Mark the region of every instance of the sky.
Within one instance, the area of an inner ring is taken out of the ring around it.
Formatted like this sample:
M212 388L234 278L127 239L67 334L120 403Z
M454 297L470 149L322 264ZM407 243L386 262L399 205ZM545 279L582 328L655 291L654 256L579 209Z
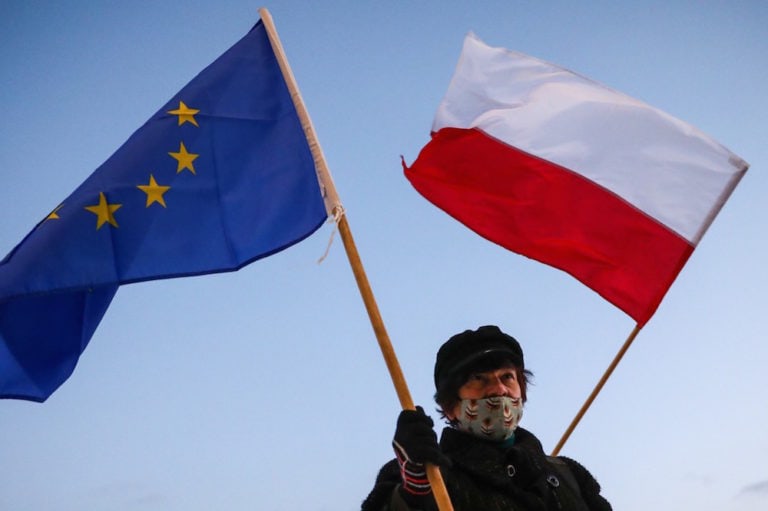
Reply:
M479 237L422 198L403 177L400 157L411 163L428 139L432 118L453 73L465 34L472 31L492 46L507 47L566 67L660 108L706 132L752 165L662 302L561 452L587 466L616 510L679 509L755 511L768 507L767 347L764 322L768 273L767 145L768 3L760 1L535 2L515 1L392 1L386 2L326 2L276 1L268 5L332 173L382 316L413 397L442 427L433 402L432 372L436 350L451 334L492 323L519 339L534 378L522 422L551 451L635 324L629 317L565 273L510 252ZM381 465L392 457L391 440L399 405L337 232L330 223L298 245L232 273L122 286L71 377L44 403L0 400L1 511L316 510L359 509ZM247 32L258 19L259 4L246 1L35 2L4 0L0 5L0 254L7 253L181 87Z

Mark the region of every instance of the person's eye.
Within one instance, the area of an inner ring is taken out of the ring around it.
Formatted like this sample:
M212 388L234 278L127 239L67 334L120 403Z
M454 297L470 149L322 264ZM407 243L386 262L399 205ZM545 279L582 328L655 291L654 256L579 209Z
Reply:
M507 372L503 373L502 378L503 381L508 382L516 381L517 380L516 373L513 371L509 371L511 372Z
M485 375L481 373L475 373L471 375L470 376L469 381L475 384L476 385L483 385L486 383L487 379Z

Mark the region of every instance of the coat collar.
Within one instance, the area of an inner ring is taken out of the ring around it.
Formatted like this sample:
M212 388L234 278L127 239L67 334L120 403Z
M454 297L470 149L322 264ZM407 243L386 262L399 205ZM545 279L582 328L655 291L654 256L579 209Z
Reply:
M518 485L525 487L540 479L546 463L546 457L540 442L531 432L518 427L515 432L515 443L506 449L501 443L480 438L474 435L451 428L443 429L440 444L442 450L454 463L466 471L499 486L506 487L513 481Z

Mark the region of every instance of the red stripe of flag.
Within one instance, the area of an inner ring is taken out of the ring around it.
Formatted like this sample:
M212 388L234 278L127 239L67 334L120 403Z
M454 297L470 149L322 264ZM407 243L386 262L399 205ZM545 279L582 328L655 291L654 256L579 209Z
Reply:
M642 326L648 321L694 249L689 242L611 192L567 169L500 142L475 129L444 128L436 132L410 168L405 167L406 177L425 198L482 236L510 250L567 272L628 314Z

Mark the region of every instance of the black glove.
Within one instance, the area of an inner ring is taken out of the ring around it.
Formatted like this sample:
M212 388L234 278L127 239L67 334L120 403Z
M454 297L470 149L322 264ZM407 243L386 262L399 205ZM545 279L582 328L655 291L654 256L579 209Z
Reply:
M450 467L451 461L440 451L437 441L437 437L433 429L434 424L431 418L426 415L421 407L416 407L416 410L403 410L398 417L397 426L392 444L400 467L404 490L413 495L426 495L432 492L426 474L425 463L431 463Z

